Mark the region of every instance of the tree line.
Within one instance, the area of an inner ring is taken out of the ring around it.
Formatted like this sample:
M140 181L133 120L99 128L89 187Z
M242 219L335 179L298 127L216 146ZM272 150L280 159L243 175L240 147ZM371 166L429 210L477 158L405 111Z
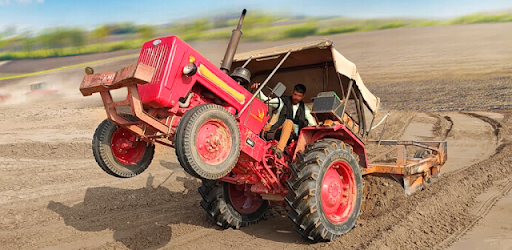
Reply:
M111 24L101 25L90 31L85 30L77 27L58 27L43 30L35 34L31 32L27 32L7 37L5 36L15 33L12 27L8 27L5 32L0 33L0 51L23 51L29 53L34 50L49 49L56 50L71 47L78 49L83 46L89 44L99 44L107 42L107 37L115 35L131 35L131 39L136 39L138 38L148 40L155 37L156 33L154 27L149 25L137 25L129 23L123 23L121 24Z

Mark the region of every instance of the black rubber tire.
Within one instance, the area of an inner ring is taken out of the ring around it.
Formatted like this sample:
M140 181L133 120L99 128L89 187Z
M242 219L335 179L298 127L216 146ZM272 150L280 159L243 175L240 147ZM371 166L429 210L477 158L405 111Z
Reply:
M230 228L237 229L257 223L265 218L265 215L269 205L268 201L264 201L260 207L255 212L248 214L239 213L232 205L228 195L228 187L229 183L223 182L219 183L213 180L204 180L198 190L202 197L202 201L200 203L201 207L206 211L207 218L215 224L225 229Z
M137 164L131 165L126 165L120 162L114 157L110 146L112 137L115 131L120 127L106 118L97 128L94 134L92 142L92 150L96 161L101 168L107 173L113 176L121 178L131 178L145 171L149 166L152 161L154 154L155 145L151 144L146 146L146 150L141 160ZM137 121L137 119L130 115L123 114L124 117L131 121Z
M226 109L221 106L213 104L204 104L193 108L186 113L182 118L179 123L175 137L175 149L178 160L185 171L195 177L203 179L214 180L221 178L230 172L237 162L239 157L241 148L240 133L236 119ZM226 160L216 165L212 165L207 163L202 160L196 148L196 135L199 128L203 123L212 119L218 119L225 123L231 134L232 144L231 150L227 156Z
M180 163L180 164L186 173L187 173L193 177L198 178L202 178L191 168L190 164L185 164L184 155L183 143L178 143L178 138L182 137L184 133L188 123L193 113L189 112L193 110L190 110L190 111L185 113L182 117L178 126L176 130L175 137L175 152Z
M314 242L325 241L331 241L337 238L351 230L356 225L357 219L361 212L361 204L363 200L363 181L361 171L356 156L352 150L352 147L339 140L333 139L323 139L316 142L305 150L304 154L301 153L296 163L292 165L293 175L287 182L289 193L285 199L291 209L287 214L294 224L294 228L301 236ZM324 212L321 199L321 187L325 173L331 163L338 160L346 161L351 168L355 176L356 188L356 198L353 210L349 217L345 222L334 224L327 218Z

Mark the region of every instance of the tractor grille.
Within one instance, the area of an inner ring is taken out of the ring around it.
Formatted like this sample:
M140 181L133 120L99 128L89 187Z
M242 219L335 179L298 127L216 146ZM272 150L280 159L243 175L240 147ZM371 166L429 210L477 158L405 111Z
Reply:
M167 57L168 59L169 51L170 50L168 45L162 43L157 46L151 47L144 49L139 57L139 62L144 64L155 68L156 70L155 74L152 79L151 83L158 83L161 81L164 70L166 65L165 64Z

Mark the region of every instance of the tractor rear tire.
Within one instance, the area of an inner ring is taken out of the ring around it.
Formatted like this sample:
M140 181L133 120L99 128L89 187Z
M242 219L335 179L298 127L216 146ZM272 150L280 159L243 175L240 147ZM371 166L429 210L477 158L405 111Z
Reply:
M363 180L357 157L352 151L352 147L337 139L323 139L308 147L304 153L292 167L293 176L287 182L289 192L285 199L291 208L288 215L294 224L294 228L301 236L314 242L325 241L331 241L350 231L356 224L360 211L363 198Z
M237 162L241 151L240 133L236 119L226 109L221 106L213 104L204 104L193 108L186 113L182 118L179 123L175 137L175 149L178 160L185 171L195 177L210 180L216 180L228 174Z
M146 170L149 166L153 158L155 146L144 141L140 140L130 140L136 138L136 134L124 128L120 127L108 119L105 119L97 128L94 134L92 142L92 150L96 161L101 168L107 173L113 176L121 178L128 178L136 176ZM122 116L131 121L137 121L136 117L124 114Z
M258 222L265 218L265 214L269 206L268 201L262 200L260 196L256 194L253 194L249 197L244 195L243 192L234 192L232 191L238 187L236 185L224 182L220 183L213 180L204 180L198 190L202 197L200 204L206 212L207 218L214 223L224 229L231 228L238 229L241 227L245 227ZM248 202L241 202L244 198L252 200L248 203L252 205L246 208L242 207L237 207L236 205L246 204Z

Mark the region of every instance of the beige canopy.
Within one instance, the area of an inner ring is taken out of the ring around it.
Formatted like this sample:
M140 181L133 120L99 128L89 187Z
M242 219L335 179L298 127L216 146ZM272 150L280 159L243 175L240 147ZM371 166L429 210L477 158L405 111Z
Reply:
M290 55L268 84L271 87L280 82L286 85L288 90L292 89L296 83L302 83L307 87L306 100L308 101L318 93L324 91L335 91L340 98L343 98L347 93L350 80L354 80L353 88L363 101L366 107L374 114L378 109L379 103L379 98L373 95L366 87L357 71L355 64L349 61L334 49L330 40L325 39L302 43L299 43L242 53L235 55L232 68L241 67L247 60L252 59L246 67L252 72L252 82L262 82L281 60L287 52L291 51Z

